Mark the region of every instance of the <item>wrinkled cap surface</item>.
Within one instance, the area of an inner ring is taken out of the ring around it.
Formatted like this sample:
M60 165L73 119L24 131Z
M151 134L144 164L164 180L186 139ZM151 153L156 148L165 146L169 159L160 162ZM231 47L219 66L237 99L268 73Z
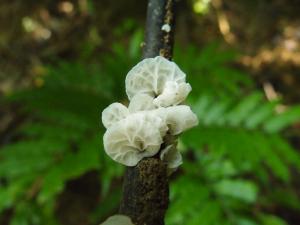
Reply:
M129 71L125 80L126 86L126 92L130 101L128 108L120 103L114 103L108 106L102 113L102 122L107 129L104 135L103 140L105 152L115 161L127 166L135 166L143 158L153 156L158 153L164 140L167 146L160 153L160 159L166 163L169 173L175 170L182 162L182 158L176 147L176 141L177 135L188 129L198 125L198 121L197 117L191 110L189 106L181 105L192 89L190 84L186 83L186 76L175 63L168 60L158 55L157 57L144 59ZM172 137L169 141L168 137Z
M158 152L163 141L163 137L167 131L167 126L161 118L152 114L148 112L139 112L131 114L124 119L115 124L108 129L105 133L103 138L104 144L104 148L107 154L114 160L118 162L127 166L135 166L141 159L145 157L149 157L154 155Z
M104 126L104 127L108 129L110 127L114 124L127 117L129 113L129 112L126 106L125 106L120 103L113 103L103 110L102 115L102 122Z
M153 58L149 58L145 59L139 63L128 72L125 82L126 86L126 92L130 101L136 94L146 94L153 97L157 97L163 93L165 88L169 88L166 85L167 82L173 82L179 85L183 83L186 84L186 75L179 68L175 63L168 60L160 56ZM180 93L184 93L185 97L187 96L186 92L189 92L187 87L180 86L178 89ZM165 99L163 104L167 106L177 104L172 101L168 103ZM175 100L172 98L168 97L167 100ZM169 91L167 90L167 96Z
M154 98L146 94L136 94L131 100L128 107L130 113L132 113L140 111L151 110L155 109L155 106L153 102Z
M166 114L165 117L166 122L169 128L169 132L173 135L177 135L189 129L198 125L198 119L196 115L192 111L190 107L185 105L177 105L179 106L174 106L166 108L165 109Z
M184 101L192 89L189 83L178 83L171 81L167 81L165 84L165 86L162 93L156 98L154 100L154 105L156 105L158 107L166 107L174 105L177 105Z

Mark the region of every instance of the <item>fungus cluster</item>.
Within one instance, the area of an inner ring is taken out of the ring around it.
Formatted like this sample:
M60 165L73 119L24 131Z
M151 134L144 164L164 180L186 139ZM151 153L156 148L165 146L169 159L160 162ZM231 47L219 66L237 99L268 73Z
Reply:
M191 86L186 81L186 76L175 63L168 60L158 55L157 57L144 59L130 70L127 75L125 82L127 95L130 101L128 107L120 103L113 103L106 108L102 113L102 122L106 129L103 139L105 152L114 160L127 166L135 166L142 158L154 156L159 153L160 159L167 164L169 171L175 170L182 162L182 157L176 147L176 136L188 129L197 125L198 121L197 117L192 111L189 106L182 104L191 90Z
M116 214L118 215L114 215L108 218L107 220L100 224L101 225L134 225L129 217L124 215L120 215Z

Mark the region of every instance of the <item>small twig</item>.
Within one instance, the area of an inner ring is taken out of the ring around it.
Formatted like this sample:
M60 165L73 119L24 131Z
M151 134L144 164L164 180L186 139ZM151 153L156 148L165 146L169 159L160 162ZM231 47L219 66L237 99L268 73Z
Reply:
M173 46L173 42L175 23L175 0L149 0L148 3L147 15L146 28L145 43L143 47L143 58L147 58L154 57L158 55L164 56L166 58L170 60L172 59ZM164 25L170 29L163 29Z
M146 158L140 161L136 167L128 167L124 176L123 192L123 196L120 207L119 213L129 216L136 225L164 225L164 219L166 211L168 207L169 199L169 187L166 166L159 158L157 154L156 156L150 158ZM145 42L143 48L143 58L148 58L160 55L170 60L172 59L174 28L174 0L149 0L148 3Z

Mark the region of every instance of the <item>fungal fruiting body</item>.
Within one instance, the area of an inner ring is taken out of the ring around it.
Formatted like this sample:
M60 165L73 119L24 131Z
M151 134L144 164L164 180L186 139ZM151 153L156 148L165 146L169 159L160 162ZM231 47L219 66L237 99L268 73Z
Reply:
M107 220L100 224L101 225L134 225L129 217L124 215L114 215L110 217Z
M165 24L161 27L161 31L162 30L168 33L169 32L171 31L171 26L169 24Z
M103 140L105 152L114 160L127 166L135 166L139 161L145 157L150 157L159 153L161 160L167 164L169 171L174 171L182 162L182 157L176 147L176 138L163 149L161 149L162 143L166 141L167 136L176 136L188 129L192 128L198 124L197 116L193 113L189 106L182 104L192 89L190 84L186 83L186 76L175 63L168 60L158 55L157 57L144 59L130 70L127 74L125 82L127 95L130 101L128 107L118 103L113 103L103 110L102 115L102 122L106 129Z
M160 56L157 57L145 59L139 63L128 72L125 82L126 86L126 92L130 101L136 94L147 94L153 97L158 97L163 94L164 90L169 88L168 95L173 95L173 98L170 98L170 101L165 104L165 107L178 104L181 102L175 101L175 96L183 93L177 93L179 88L171 89L165 84L180 86L181 84L190 86L186 82L186 75L179 68L175 63L168 60ZM182 101L185 99L181 99Z
M102 115L102 122L104 126L104 127L108 129L110 127L114 124L123 119L127 117L129 113L127 107L119 103L113 103L103 110Z
M167 127L160 117L156 117L155 115L145 111L146 112L139 112L128 115L126 118L119 121L109 128L104 135L104 147L107 154L116 161L121 163L127 166L135 166L141 159L145 157L149 157L155 155L159 151L160 147L163 142L163 138L167 131Z

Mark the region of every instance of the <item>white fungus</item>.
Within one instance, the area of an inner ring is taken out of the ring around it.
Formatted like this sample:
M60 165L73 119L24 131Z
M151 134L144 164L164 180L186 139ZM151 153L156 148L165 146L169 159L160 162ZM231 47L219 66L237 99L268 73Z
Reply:
M136 94L131 100L128 107L130 113L136 112L140 111L151 110L155 109L155 106L153 102L153 97L150 96L146 94Z
M108 106L102 113L102 120L103 124L107 129L104 135L103 140L105 152L115 161L127 166L135 166L141 160L146 157L150 157L159 153L160 158L167 166L169 174L177 169L178 166L182 164L182 157L176 146L176 139L179 134L197 125L198 119L189 106L181 105L184 101L192 89L190 85L186 81L186 76L175 63L168 60L160 56L156 56L158 57L145 59L139 63L128 72L125 82L126 86L126 92L130 101L128 107L118 103L114 103ZM168 146L161 150L162 144L165 140ZM168 137L172 137L170 142L166 141Z
M127 117L129 113L128 108L123 105L119 103L113 103L103 110L102 115L102 122L105 128L108 128L115 123Z
M154 155L158 152L163 141L163 137L167 131L167 127L160 117L157 117L149 113L141 112L130 114L130 115L112 126L105 132L103 140L104 140L104 147L107 154L114 160L118 162L127 166L135 166L141 159L145 157L149 157Z
M179 84L184 84L188 85L186 82L186 75L179 68L175 63L168 60L160 56L158 56L154 58L149 58L145 59L139 63L128 72L125 82L127 95L130 100L137 94L147 94L155 98L160 96L168 86L166 86L167 82L173 82L177 85L181 87L180 90L183 88ZM176 102L179 98L182 102L186 96L182 97L180 96L176 98L167 98L170 100L169 102L165 101L163 105L167 106L179 104ZM181 91L177 94L182 94L182 93L186 95L186 91ZM176 90L178 93L178 88L172 93L176 96ZM168 96L170 91L168 90Z
M100 224L101 225L134 225L129 217L124 215L114 215L110 217L107 220Z
M192 90L190 84L186 83L181 83L179 84L175 82L171 81L167 81L165 84L165 86L162 93L158 97L153 100L154 104L159 107L166 107L172 105L177 105L185 100L190 91Z
M168 24L164 24L161 29L162 30L168 33L169 32L171 31L171 26Z
M178 168L182 163L182 157L176 146L177 143L173 143L175 144L169 145L164 149L161 151L160 155L160 159L167 164L168 172L170 174Z
M183 105L177 105L179 106L175 106L166 108L166 117L165 115L166 120L166 124L167 124L169 128L169 132L173 135L177 135L189 129L198 125L198 120L197 116L193 113L189 106Z

